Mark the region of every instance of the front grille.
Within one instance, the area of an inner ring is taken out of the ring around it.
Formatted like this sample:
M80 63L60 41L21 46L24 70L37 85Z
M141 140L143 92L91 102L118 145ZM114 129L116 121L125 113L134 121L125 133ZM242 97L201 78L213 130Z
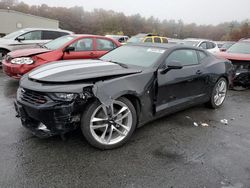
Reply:
M38 105L44 104L48 101L47 100L43 93L38 92L25 89L21 88L19 92L20 98L22 100L26 102L31 104Z

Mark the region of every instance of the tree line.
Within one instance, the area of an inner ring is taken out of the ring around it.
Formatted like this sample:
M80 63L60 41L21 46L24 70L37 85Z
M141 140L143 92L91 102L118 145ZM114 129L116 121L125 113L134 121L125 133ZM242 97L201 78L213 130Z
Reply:
M132 36L138 33L154 33L171 38L179 38L181 39L190 37L197 38L203 38L215 40L229 40L236 41L242 38L250 38L250 24L248 19L241 22L235 21L222 23L217 25L198 25L194 23L186 24L181 20L160 20L154 17L146 18L138 14L127 16L123 13L112 11L113 10L95 9L92 11L85 11L83 7L79 6L75 6L70 8L62 7L51 7L45 4L39 5L29 5L23 2L19 2L18 0L0 0L0 9L9 9L47 18L59 20L59 25L61 29L71 30L76 33L82 33L103 35L108 34L122 34Z

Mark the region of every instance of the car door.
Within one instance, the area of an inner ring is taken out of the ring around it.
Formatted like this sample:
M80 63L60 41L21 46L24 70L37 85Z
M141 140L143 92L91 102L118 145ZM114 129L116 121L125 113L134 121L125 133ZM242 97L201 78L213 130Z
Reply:
M112 50L117 47L115 43L111 40L104 38L97 38L95 39L96 43L95 48L95 52L96 56L94 57L98 58L105 54L111 50Z
M164 74L161 73L162 69L159 69L158 74L158 91L156 107L157 112L171 108L176 108L186 104L187 103L191 104L197 102L205 95L206 87L206 76L203 74L204 70L204 65L199 62L198 54L196 50L188 49L179 49L181 50L176 50L171 53L165 60L163 67L167 67L169 63L177 62L183 66L181 69L171 70Z
M74 51L65 52L63 58L64 60L71 59L95 59L96 57L96 52L94 50L94 42L93 38L81 38L71 44L69 47L74 47Z

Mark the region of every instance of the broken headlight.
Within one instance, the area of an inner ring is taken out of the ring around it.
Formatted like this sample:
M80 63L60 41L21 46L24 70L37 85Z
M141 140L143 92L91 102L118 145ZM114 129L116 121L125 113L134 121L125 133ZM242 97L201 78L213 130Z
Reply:
M20 58L15 58L11 60L11 63L14 64L19 64L20 65L25 64L29 64L27 65L31 64L35 63L34 62L32 58L28 57L22 57Z
M65 101L70 102L76 98L77 96L77 94L71 93L51 93L50 96L53 100L61 101Z

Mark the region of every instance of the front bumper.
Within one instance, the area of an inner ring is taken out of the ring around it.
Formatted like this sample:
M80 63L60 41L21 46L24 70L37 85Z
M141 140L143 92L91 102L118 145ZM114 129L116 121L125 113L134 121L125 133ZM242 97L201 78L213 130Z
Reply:
M68 103L61 102L47 105L47 104L39 106L31 104L21 101L17 99L14 104L16 109L17 115L21 120L23 126L29 130L36 136L41 138L45 138L50 137L55 135L64 134L77 128L80 122L81 110L80 106L74 102Z
M4 73L10 77L14 78L15 79L20 79L23 75L36 67L37 66L33 64L31 65L20 65L12 64L8 62L4 59L2 61L2 68Z

